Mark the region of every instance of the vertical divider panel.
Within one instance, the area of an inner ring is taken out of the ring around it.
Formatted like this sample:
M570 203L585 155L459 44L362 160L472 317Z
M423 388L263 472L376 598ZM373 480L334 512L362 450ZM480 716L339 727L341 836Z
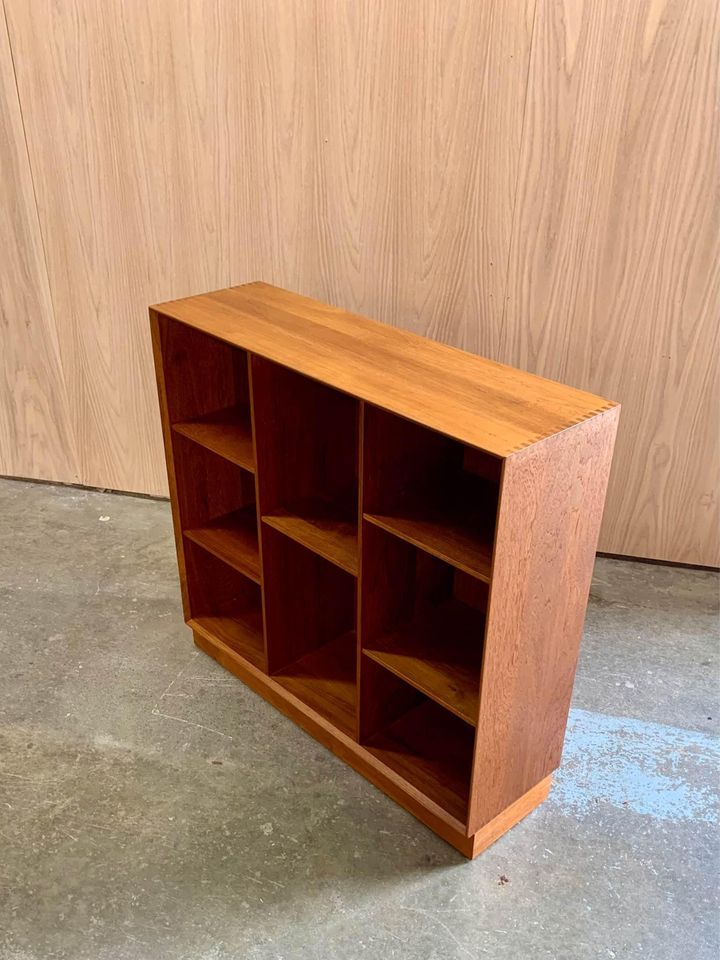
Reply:
M355 738L360 742L360 716L362 696L362 627L363 571L363 531L365 440L364 432L365 416L365 402L359 399L358 404L358 512L357 516L358 532L358 567L356 601L356 678L357 686Z
M151 308L149 312L153 353L164 446L175 541L184 618L189 620L190 612L184 545L178 503L178 487L175 469L172 432L168 407L167 388L165 373L164 340L163 332L167 319L162 317L157 311Z
M359 704L360 715L359 734L361 743L366 741L378 732L380 728L391 723L418 701L419 694L402 681L362 653L363 649L373 639L393 628L411 610L414 549L403 541L387 534L365 521L363 535L363 560L365 564L363 580L362 636L360 646L360 666L361 672Z
M269 456L272 445L272 435L275 429L276 415L275 407L276 399L273 395L271 369L267 362L257 355L249 354L249 376L254 434L254 444L256 467L259 521L277 499L277 482L276 473L272 468Z
M359 400L358 427L358 444L359 448L358 471L358 567L357 590L356 637L357 658L356 663L357 692L356 709L356 738L361 744L362 738L363 696L363 645L364 619L363 610L366 590L364 550L364 519L366 488L366 473L368 461L368 451L366 443L366 403Z
M263 516L277 502L278 490L276 465L272 461L272 450L276 443L275 435L277 419L276 405L278 400L273 391L272 367L261 357L251 354L249 358L249 374L255 459L259 546L261 562L263 589L262 593L263 621L267 671L270 675L282 664L278 657L273 626L277 619L273 614L272 606L282 603L282 598L278 596L278 577L273 574L273 546L270 541L273 533L263 522Z
M406 602L410 570L407 559L412 550L404 542L387 536L364 520L364 513L375 509L379 495L378 486L383 482L385 452L378 449L380 431L373 429L378 417L371 415L363 402L360 426L361 434L359 533L358 626L358 740L362 744L375 734L381 726L391 722L416 702L417 694L396 677L362 654L369 636L375 636L396 619L399 610ZM397 580L393 585L387 582L389 569Z
M262 473L258 445L259 430L258 425L257 402L253 372L253 355L248 352L247 357L247 379L249 392L251 428L255 463L255 494L256 516L261 575L261 585L260 583L262 614L264 654L265 661L264 666L265 671L269 673L268 637L266 607L266 593L268 580L265 575L264 563L263 538L261 505L262 501Z

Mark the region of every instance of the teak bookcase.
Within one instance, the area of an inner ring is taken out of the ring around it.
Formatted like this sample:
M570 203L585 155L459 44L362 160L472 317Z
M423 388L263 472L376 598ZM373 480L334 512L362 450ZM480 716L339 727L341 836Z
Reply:
M151 321L185 618L199 646L468 857L478 853L544 800L560 759L619 409L607 400L459 351L259 282L151 307Z

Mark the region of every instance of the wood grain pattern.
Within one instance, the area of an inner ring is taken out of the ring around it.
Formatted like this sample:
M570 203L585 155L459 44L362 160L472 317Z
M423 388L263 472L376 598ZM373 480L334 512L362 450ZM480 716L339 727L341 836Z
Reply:
M358 540L357 525L333 516L328 516L323 503L319 508L311 502L302 513L291 513L281 508L275 508L272 514L263 515L262 521L307 547L351 574L358 575Z
M373 642L371 647L365 648L364 653L471 725L476 725L478 714L480 666L485 620L475 611L456 601L449 601L429 611L423 617L406 624Z
M354 631L333 639L319 648L312 650L274 675L275 680L313 710L330 720L333 724L349 736L354 737L356 728L356 637Z
M397 773L403 780L415 786L426 796L456 819L464 823L467 815L468 788L474 741L473 729L428 699L424 699L421 703L369 739L366 744L368 751Z
M619 413L617 406L577 428L567 430L508 459L504 464L481 674L479 728L483 735L477 741L469 810L468 835L475 833L553 772L560 760Z
M36 192L71 418L78 440L79 478L85 484L158 494L166 493L145 305L165 296L223 285L231 280L231 267L242 275L248 232L239 230L227 197L227 179L237 177L239 194L246 180L238 174L247 152L237 122L240 103L227 124L225 118L229 77L239 80L229 63L243 61L237 54L241 19L231 5L200 1L128 4L121 0L98 4L77 0L59 6L50 0L29 4L9 0L6 6Z
M603 398L502 365L261 282L254 282L155 306L156 311L266 359L252 361L259 369L267 368L268 392L273 399L294 390L300 402L299 374L349 394L500 458L591 416L613 404ZM327 387L315 387L316 398L308 389L307 414L320 410L329 394ZM290 407L285 415L300 418L303 412ZM282 372L286 366L297 372ZM302 462L299 454L292 459Z
M23 123L3 8L0 4L0 233L2 256L0 260L0 474L72 482L79 481L73 423L70 417L60 343L48 280Z
M720 566L720 432L717 427L720 386L720 116L717 107L720 84L720 6L711 0L630 0L599 4L589 0L538 0L509 274L507 308L498 358L621 400L624 410L600 546L604 551Z
M230 315L221 291L215 319L200 309L197 327L151 309L150 315L186 619L201 646L331 746L471 857L540 802L559 761L619 408L607 401L575 422L499 461L483 448L497 443L498 430L460 419L454 428L459 439L474 429L479 449L367 403L338 387L359 350L381 367L389 352L408 343L403 333L340 314L341 342L324 330L331 347L323 381L256 354L259 345L276 342L277 317L266 315L265 284L262 297ZM236 464L206 438L172 429L179 422L203 422L209 411L239 408L249 413L254 475ZM292 318L299 361L307 363L309 341L321 348L326 307L318 303L314 320L307 299L279 291L286 313ZM483 570L466 571L464 526L477 527L488 529ZM546 388L531 377L516 380L518 407L547 397ZM507 397L493 420L513 431L516 420ZM576 390L551 385L558 404L577 402ZM409 531L396 523L409 503L418 513ZM447 516L464 519L458 536L448 536ZM395 511L379 523L369 519L367 508ZM407 396L420 391L423 368L416 383L401 384ZM445 357L439 345L428 342L426 352ZM384 372L393 395L393 369ZM324 510L300 506L320 500ZM548 415L541 402L535 415Z
M254 503L217 518L202 527L186 529L184 535L259 584L261 579L256 507Z
M311 165L317 245L294 278L267 280L470 350L493 355L500 329L535 0L488 0L484 3L394 0L384 3L342 1L317 4L317 73L319 85L314 102L320 147Z
M552 776L550 775L531 789L478 831L470 838L471 850L466 856L473 858L480 854L505 833L528 815L548 797L552 783Z
M479 536L477 531L462 523L462 518L448 510L448 513L433 513L420 517L364 515L366 520L427 551L433 555L486 582L490 579L492 547L492 519L488 525L490 531L485 537Z
M717 394L720 202L716 176L720 119L714 108L720 60L719 8L709 0L624 0L598 5L586 0L408 1L246 0L241 17L233 0L159 0L155 3L4 0L18 84L2 33L3 222L9 233L0 281L7 344L0 362L0 471L158 494L166 492L145 322L145 304L259 278L626 402L601 546L607 551L698 563L719 564L717 483L720 451L713 410Z
M90 484L161 494L166 489L144 321L146 304L259 277L488 352L500 322L534 0L413 4L399 0L387 4L301 0L247 0L240 17L234 0L167 0L129 5L121 0L104 3L7 0L8 13L65 367L72 415L82 442L80 478Z
M248 410L236 407L230 407L206 415L195 421L177 423L172 426L174 430L247 470L253 472L255 467L253 441Z

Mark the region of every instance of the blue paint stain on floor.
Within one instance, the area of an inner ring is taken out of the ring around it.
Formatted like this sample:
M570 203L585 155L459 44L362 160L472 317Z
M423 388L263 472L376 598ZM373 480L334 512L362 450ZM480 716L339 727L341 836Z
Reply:
M599 801L659 820L675 822L683 821L718 822L718 775L720 768L720 740L702 733L660 724L575 709L571 710L561 767L555 776L550 800L572 815L581 816L597 811Z

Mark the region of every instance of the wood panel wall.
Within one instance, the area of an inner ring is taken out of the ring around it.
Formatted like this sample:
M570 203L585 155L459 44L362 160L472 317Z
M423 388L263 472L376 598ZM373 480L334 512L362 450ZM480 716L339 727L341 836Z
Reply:
M0 255L0 471L10 475L73 482L79 482L74 432L68 409L66 384L35 201L22 117L17 93L13 61L5 20L0 21Z
M3 231L14 254L0 263L4 349L0 361L0 472L158 494L166 492L146 314L146 304L260 278L619 399L624 407L601 548L610 552L718 565L717 343L719 306L718 85L720 31L715 0L489 0L483 2L332 0L122 0L4 0L9 36L0 35Z
M564 3L540 2L537 8L507 290L507 307L498 358L622 401L621 426L600 548L640 556L720 565L720 189L720 5L714 0L570 0Z

